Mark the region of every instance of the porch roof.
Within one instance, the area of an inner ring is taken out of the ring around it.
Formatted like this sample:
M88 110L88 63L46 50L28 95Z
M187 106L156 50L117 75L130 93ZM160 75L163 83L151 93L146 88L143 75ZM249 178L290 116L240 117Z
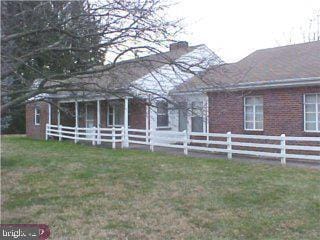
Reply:
M124 93L115 95L116 94L111 95L111 94L88 93L84 94L80 93L78 94L70 93L66 93L64 94L60 94L52 95L52 94L47 96L46 99L53 99L58 101L59 102L74 102L79 101L77 102L85 101L89 101L106 100L110 100L123 99L127 98L129 99L134 97L128 94Z

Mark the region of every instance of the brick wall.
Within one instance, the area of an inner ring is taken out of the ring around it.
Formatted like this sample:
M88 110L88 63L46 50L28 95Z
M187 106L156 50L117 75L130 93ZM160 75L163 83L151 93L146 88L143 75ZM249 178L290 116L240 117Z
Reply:
M46 124L48 121L48 104L44 102L31 102L26 104L26 135L33 138L38 139L45 139L45 128ZM35 107L37 104L40 108L40 125L35 125Z
M59 105L61 109L60 114L61 118L60 119L61 125L66 126L75 126L75 107L74 103L64 103Z
M130 127L130 128L139 129L145 129L146 125L146 103L144 100L134 99L130 99L129 102L129 109L131 106L131 112L129 121Z
M280 89L273 89L250 91L226 92L214 92L208 93L209 99L210 132L218 132L225 133L229 131L234 133L245 134L279 135L283 133L287 135L298 136L320 136L320 133L308 133L304 132L304 116L303 95L306 93L320 93L320 86L314 87L304 87ZM263 96L264 127L263 131L244 131L244 96Z

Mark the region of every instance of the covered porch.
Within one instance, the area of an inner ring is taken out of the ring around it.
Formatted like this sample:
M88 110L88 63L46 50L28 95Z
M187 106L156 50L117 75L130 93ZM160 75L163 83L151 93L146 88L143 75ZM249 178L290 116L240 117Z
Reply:
M119 98L115 97L110 98L82 99L81 98L75 99L69 99L57 100L54 104L48 103L48 124L66 127L72 127L80 130L85 128L88 129L96 129L98 130L104 128L114 128L118 129L122 128L126 133L129 128L144 129L149 129L149 122L148 115L149 108L145 100L128 97Z
M190 101L178 101L178 107L171 104L164 100L151 101L147 98L138 98L125 96L123 97L94 98L76 99L68 98L57 100L53 104L49 104L47 123L49 124L80 128L116 128L154 130L164 131L194 132L209 133L209 127L208 100L203 96L190 97Z
M122 98L94 99L95 100L87 99L73 99L59 100L54 104L49 103L48 120L48 124L54 124L75 127L89 128L94 127L124 127L126 128L131 127L141 129L148 129L148 121L146 120L148 107L146 101L129 97Z

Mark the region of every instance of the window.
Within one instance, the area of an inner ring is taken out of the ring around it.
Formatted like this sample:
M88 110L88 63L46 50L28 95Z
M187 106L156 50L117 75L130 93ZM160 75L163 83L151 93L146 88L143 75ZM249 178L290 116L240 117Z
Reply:
M204 128L203 127L204 123L203 114L203 102L201 101L196 101L198 102L194 102L190 103L193 105L191 107L192 111L191 122L191 126L192 132L203 132Z
M179 124L179 131L182 131L187 130L188 117L188 113L187 108L188 110L187 102L179 102L178 105Z
M124 104L119 102L115 103L110 103L108 106L107 122L109 126L119 126L124 124Z
M168 103L165 101L161 101L157 103L157 127L168 127L169 123L168 114Z
M40 125L40 108L41 107L37 106L35 107L34 120L35 125Z
M261 97L245 97L244 102L244 122L245 130L256 130L260 131L263 130L263 98Z
M109 104L108 109L108 113L107 117L108 121L108 125L111 126L114 124L114 110L113 106Z
M93 128L95 124L95 120L93 119L95 119L94 114L95 116L95 105L91 103L87 103L85 104L86 118L86 127L89 128Z
M319 132L320 130L320 93L316 94L306 94L304 97L304 130L306 131L310 131Z

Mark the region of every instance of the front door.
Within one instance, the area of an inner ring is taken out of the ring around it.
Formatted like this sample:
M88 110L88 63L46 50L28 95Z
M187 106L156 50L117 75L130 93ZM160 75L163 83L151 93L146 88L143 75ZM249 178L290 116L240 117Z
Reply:
M86 106L86 128L90 128L85 131L88 133L93 133L93 129L92 129L94 126L94 105L92 104L87 103ZM87 138L92 138L92 135L90 134L86 134Z

